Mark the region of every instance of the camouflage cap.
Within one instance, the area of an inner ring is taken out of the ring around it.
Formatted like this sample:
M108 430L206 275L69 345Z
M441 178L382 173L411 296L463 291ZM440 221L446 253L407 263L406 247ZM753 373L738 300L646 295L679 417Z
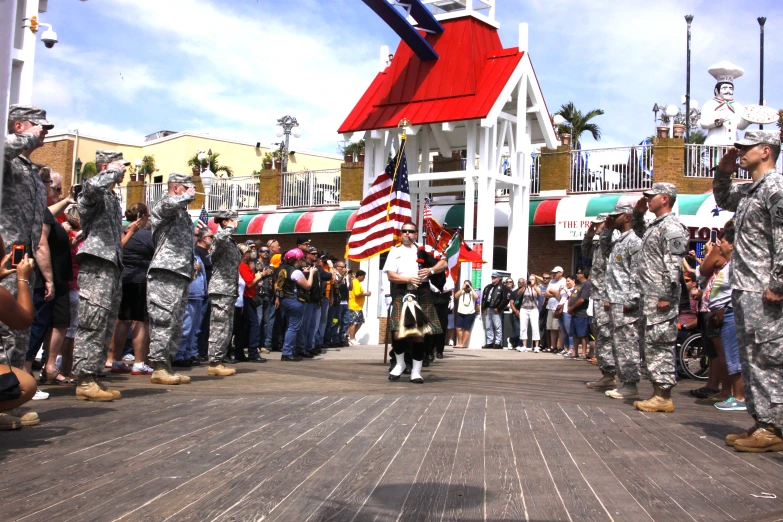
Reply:
M25 105L14 104L10 106L9 111L8 121L28 121L40 125L45 129L48 130L54 127L46 118L46 111L37 107Z
M746 131L743 139L735 143L735 146L752 146L762 144L777 146L781 144L779 131L769 131L755 130L753 131Z
M233 210L221 210L215 214L214 219L234 220L238 220L238 212Z
M600 214L592 219L592 223L595 224L599 224L605 222L606 218L609 215L606 213L600 213Z
M100 165L105 163L120 162L127 166L132 163L129 161L124 161L123 154L122 152L107 150L96 150L96 165Z
M652 197L658 194L666 195L673 198L677 196L677 190L676 186L670 183L662 182L654 183L651 188L643 192L644 196Z
M623 203L618 202L613 212L609 213L608 215L613 217L625 214L632 214L634 211L634 206L627 202Z
M179 173L170 173L168 179L168 183L178 183L190 188L195 187L195 185L193 184L191 176Z

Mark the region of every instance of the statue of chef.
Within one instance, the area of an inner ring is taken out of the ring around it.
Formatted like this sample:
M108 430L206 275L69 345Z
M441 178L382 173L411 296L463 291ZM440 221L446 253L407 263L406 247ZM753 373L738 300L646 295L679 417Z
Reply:
M737 130L743 130L751 124L741 116L743 106L734 101L734 86L733 81L744 74L744 69L730 62L724 60L710 67L708 71L717 81L714 91L714 98L703 105L699 125L707 131L705 145L717 145L732 146L737 140Z

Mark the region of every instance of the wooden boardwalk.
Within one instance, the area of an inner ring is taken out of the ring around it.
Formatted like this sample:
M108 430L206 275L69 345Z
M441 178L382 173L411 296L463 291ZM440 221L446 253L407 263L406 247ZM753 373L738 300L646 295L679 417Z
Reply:
M661 521L778 520L771 514L783 510L783 454L741 455L722 444L724 434L749 426L747 413L725 413L687 398L688 382L676 389L677 412L669 415L643 413L583 386L597 371L583 363L552 359L497 361L461 352L430 368L425 385L385 381L383 365L367 360L317 361L238 365L242 373L231 379L208 379L204 368L192 369L193 385L167 388L151 386L145 378L110 377L126 397L117 403L89 404L74 401L71 389L52 388L53 400L32 404L44 420L38 427L0 433L0 519L25 521L74 520L367 521L371 520L548 521Z

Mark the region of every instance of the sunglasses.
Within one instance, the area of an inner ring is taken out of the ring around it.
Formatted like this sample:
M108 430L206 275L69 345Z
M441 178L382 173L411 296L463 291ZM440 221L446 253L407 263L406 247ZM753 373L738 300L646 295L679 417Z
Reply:
M62 187L53 187L55 186L51 187L52 190L58 193L61 193L62 191Z
M402 230L402 233L405 234L416 234L419 232L416 230Z
M260 253L267 253L271 252L267 249L268 250L260 250Z

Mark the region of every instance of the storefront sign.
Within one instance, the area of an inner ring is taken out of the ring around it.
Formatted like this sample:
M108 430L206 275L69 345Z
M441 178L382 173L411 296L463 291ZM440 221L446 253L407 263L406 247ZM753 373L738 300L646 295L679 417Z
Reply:
M556 229L556 240L561 241L581 241L585 233L589 227L592 221L592 218L584 218L586 219L570 220L558 220L555 225Z

